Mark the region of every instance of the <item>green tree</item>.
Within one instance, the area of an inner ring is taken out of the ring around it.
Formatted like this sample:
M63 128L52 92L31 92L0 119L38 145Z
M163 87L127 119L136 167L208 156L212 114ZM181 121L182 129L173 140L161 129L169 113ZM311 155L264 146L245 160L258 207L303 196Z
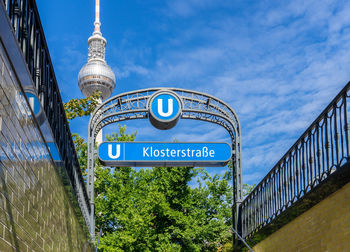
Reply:
M152 169L110 168L104 168L98 167L96 173L95 191L98 195L95 201L96 207L96 228L102 227L103 233L100 243L100 251L215 251L232 237L229 232L229 228L232 223L231 216L231 207L232 191L228 181L217 175L211 176L203 170L185 167L157 167ZM188 183L199 174L199 187L193 188Z
M76 133L72 133L73 142L74 144L81 170L84 178L86 178L87 172L87 144L85 140L78 134Z
M71 120L75 118L84 116L88 116L94 111L97 106L101 96L101 92L97 91L99 92L95 92L90 96L86 98L82 98L72 99L66 103L64 103L64 107L67 119Z
M243 196L244 197L245 197L251 193L254 189L256 185L256 184L251 185L247 184L243 184L242 188Z

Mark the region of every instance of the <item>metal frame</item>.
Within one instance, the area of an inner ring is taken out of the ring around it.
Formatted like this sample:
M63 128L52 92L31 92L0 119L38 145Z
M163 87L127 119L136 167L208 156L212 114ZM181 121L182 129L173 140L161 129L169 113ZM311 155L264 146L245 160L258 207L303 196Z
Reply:
M94 171L95 149L95 142L98 132L104 127L113 123L129 120L149 118L149 113L148 104L149 100L155 92L164 91L174 92L181 100L183 104L181 119L188 119L199 120L217 124L225 128L228 132L232 141L233 186L233 195L234 205L232 210L233 214L233 226L237 231L238 223L238 213L239 205L242 199L241 142L241 130L239 121L237 115L231 107L216 97L200 92L182 89L172 88L150 88L148 89L138 90L125 93L115 96L103 102L92 114L89 122L88 133L88 193L90 200L91 215L90 224L90 233L93 240L95 235L94 198Z

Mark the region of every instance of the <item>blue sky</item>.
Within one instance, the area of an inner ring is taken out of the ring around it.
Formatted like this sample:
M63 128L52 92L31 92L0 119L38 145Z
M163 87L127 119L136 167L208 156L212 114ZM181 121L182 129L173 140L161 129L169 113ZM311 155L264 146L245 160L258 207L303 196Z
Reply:
M127 91L159 86L184 88L209 93L227 102L237 113L242 125L243 164L243 181L250 184L259 182L350 79L350 2L337 0L309 1L296 0L292 1L172 0L137 0L131 1L101 0L101 31L107 40L106 59L116 74L117 82L113 95ZM57 1L37 0L39 10L56 75L64 102L82 96L77 83L77 76L80 69L87 61L87 39L93 33L94 10L94 0ZM181 141L230 141L227 133L218 126L200 122L183 120L171 131L157 131L148 120L126 122L129 132L138 131L137 141L171 140L175 138ZM71 124L72 131L86 136L88 119L76 119ZM224 168L211 168L210 173L222 173ZM116 129L116 125L107 127L106 133Z

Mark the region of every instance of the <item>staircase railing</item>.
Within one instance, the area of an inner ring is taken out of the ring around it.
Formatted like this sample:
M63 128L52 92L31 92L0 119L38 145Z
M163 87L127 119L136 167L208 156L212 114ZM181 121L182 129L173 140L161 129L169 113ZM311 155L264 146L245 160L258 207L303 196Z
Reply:
M77 202L80 208L86 224L89 225L90 207L89 201L84 182L75 150L69 126L66 117L61 97L43 30L35 0L1 0L4 4L15 35L18 41L19 46L22 51L24 59L26 62L42 107L51 128L56 143L58 147L58 151L62 160L64 172L68 179L64 178L64 182L68 181L69 187L73 188L73 193L76 200L72 203Z
M241 222L242 236L246 237L257 231L268 224L283 212L300 199L307 193L311 191L331 174L339 169L344 164L348 162L350 149L349 142L349 121L348 117L349 105L348 107L350 83L349 82L335 98L310 126L264 178L244 200L241 205Z

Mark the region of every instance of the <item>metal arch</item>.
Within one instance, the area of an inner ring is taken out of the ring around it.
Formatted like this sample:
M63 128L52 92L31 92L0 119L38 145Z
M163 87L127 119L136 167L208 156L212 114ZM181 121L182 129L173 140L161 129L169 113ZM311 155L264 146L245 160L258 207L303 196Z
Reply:
M107 100L98 107L92 115L90 121L96 122L95 118L101 115L105 115L115 112L128 111L136 109L143 109L147 112L147 103L150 96L154 93L160 90L169 90L175 92L183 101L184 106L183 111L196 109L201 111L205 111L212 112L223 115L231 120L235 126L239 133L240 131L240 124L237 116L233 109L230 108L226 103L215 97L210 95L195 91L187 90L183 89L167 88L151 88L147 89L139 90L125 93L119 95L111 98Z
M145 119L149 117L148 102L154 93L161 90L171 91L176 93L182 101L183 105L181 117L183 119L200 120L217 124L225 128L230 135L232 142L233 184L234 190L233 195L234 199L233 214L233 225L237 231L238 219L238 209L239 205L242 200L241 151L241 130L239 121L237 116L233 109L224 102L213 96L201 92L183 89L171 88L150 88L125 93L115 96L103 102L92 114L89 122L88 143L88 194L90 198L91 211L90 228L92 239L94 239L95 226L94 211L94 163L95 153L94 149L96 136L101 129L110 124L127 120L141 119Z

